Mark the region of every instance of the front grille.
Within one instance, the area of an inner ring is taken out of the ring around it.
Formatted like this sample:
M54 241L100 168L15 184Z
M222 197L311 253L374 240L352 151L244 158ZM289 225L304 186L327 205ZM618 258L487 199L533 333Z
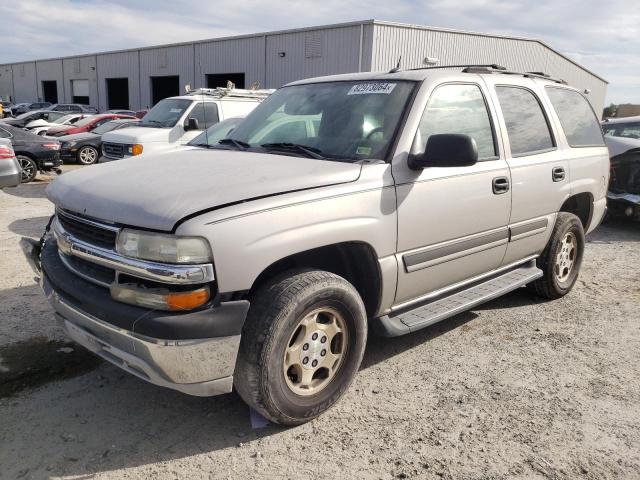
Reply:
M124 145L120 144L104 142L102 146L103 152L106 156L116 158L124 158Z
M75 273L84 278L100 285L107 286L111 285L115 281L116 275L113 269L89 262L79 258L60 253L68 267Z
M101 228L97 226L83 222L72 217L59 213L57 218L63 229L75 237L88 243L101 247L111 249L115 249L116 241L116 232L111 230Z

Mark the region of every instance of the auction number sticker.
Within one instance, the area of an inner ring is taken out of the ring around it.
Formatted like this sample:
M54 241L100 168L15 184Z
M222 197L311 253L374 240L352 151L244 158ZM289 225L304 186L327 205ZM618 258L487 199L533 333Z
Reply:
M352 87L346 95L372 94L390 94L394 89L397 83L377 82L375 83L369 83L357 84Z

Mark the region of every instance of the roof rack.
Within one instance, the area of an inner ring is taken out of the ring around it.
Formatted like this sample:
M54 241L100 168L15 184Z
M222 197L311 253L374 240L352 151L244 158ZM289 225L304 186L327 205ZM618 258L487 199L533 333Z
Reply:
M412 68L407 70L423 70L432 69L455 68L461 68L463 73L495 73L511 75L521 75L530 78L539 78L555 82L561 84L567 84L566 80L553 78L549 75L543 72L537 72L533 71L527 72L521 72L508 70L507 68L498 64L468 64L464 65L443 65Z
M241 98L259 98L264 99L274 92L276 90L270 89L240 89L225 87L218 87L216 88L200 88L187 92L187 95L206 95L218 98L228 97Z

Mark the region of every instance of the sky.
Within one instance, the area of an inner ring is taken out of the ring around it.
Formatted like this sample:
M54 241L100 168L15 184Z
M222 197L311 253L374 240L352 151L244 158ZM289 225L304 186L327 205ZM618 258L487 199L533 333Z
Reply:
M640 11L637 0L554 0L287 0L38 0L0 0L0 15L4 33L0 46L0 63L64 56L226 36L368 19L403 22L438 27L537 38L609 81L607 103L640 103Z

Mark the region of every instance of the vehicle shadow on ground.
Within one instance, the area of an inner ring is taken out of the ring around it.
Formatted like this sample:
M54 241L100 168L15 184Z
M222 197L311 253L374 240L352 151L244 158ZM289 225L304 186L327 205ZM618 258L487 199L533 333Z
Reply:
M43 216L39 217L31 217L29 218L16 220L10 223L8 227L9 231L21 236L36 238L40 238L44 232L44 229L50 218L50 216Z
M593 232L586 237L587 243L599 243L606 244L612 242L640 242L640 222L622 218L609 218Z
M34 182L13 187L2 189L2 193L13 196L23 198L46 198L45 191L46 187L49 182L34 181Z

